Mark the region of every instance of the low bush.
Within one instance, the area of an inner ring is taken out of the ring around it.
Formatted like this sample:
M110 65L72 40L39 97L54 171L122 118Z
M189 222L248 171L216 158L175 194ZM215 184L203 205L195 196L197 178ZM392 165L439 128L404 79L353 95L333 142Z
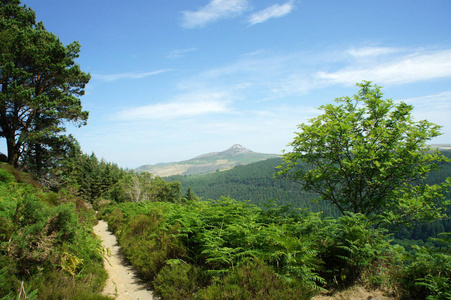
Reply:
M319 256L325 265L319 273L326 280L328 288L346 288L358 282L365 285L376 288L386 287L387 288L392 285L389 281L388 274L394 272L400 267L403 248L398 246L394 246L390 244L390 236L385 229L379 229L363 215L359 214L353 214L348 216L344 216L337 219L328 219L322 229L318 231L320 244L318 246Z
M194 266L180 260L170 260L160 271L154 281L155 291L164 299L192 299L194 294L202 287L206 286L209 279L200 267ZM217 298L209 298L213 300Z
M231 270L224 278L201 290L195 294L194 299L200 299L204 300L213 299L229 300L233 299L254 300L273 300L310 299L314 293L310 288L304 285L299 281L287 281L277 276L273 269L262 262L258 260L250 260L242 263Z
M425 248L427 247L413 246L414 250L413 254L408 254L407 261L411 262L406 265L404 272L400 274L399 283L402 299L417 299L442 300L451 299L451 257L449 248ZM449 237L448 239L448 247L449 247Z
M29 299L103 299L100 294L107 276L103 266L100 242L92 232L92 226L94 219L94 212L84 205L82 200L74 197L66 197L63 201L57 194L37 188L38 184L29 184L29 177L16 171L14 175L8 176L4 169L0 167L0 299L16 299L24 291Z

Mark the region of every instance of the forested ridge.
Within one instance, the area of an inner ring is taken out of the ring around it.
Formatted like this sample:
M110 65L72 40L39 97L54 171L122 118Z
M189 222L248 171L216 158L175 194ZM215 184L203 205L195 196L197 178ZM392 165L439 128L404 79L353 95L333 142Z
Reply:
M219 199L222 195L241 201L247 201L263 208L272 201L280 205L285 205L293 209L300 209L315 212L322 212L325 216L336 217L340 216L340 212L330 203L318 199L318 194L302 191L296 183L287 179L275 178L274 174L276 173L283 160L282 158L275 158L241 166L237 166L232 169L203 175L177 175L163 178L169 182L178 181L182 184L182 193L187 193L188 189L197 196L205 200L212 199ZM413 229L405 227L399 229L396 233L397 239L416 240L420 243L425 242L431 237L436 237L440 232L451 232L451 222L449 218L431 223L416 223ZM451 177L451 162L442 163L439 170L429 174L425 181L430 184L443 182L446 178ZM443 150L442 154L451 159L451 150ZM446 197L451 198L449 192Z
M193 193L204 200L213 199L218 199L222 196L226 196L241 201L248 201L253 204L259 205L267 203L271 200L275 201L280 205L288 205L294 208L308 209L314 212L321 211L331 216L338 216L338 212L330 205L324 202L314 203L315 194L302 191L297 184L289 180L278 179L274 177L278 166L283 162L282 158L275 158L241 166L237 166L232 169L223 171L215 172L203 175L177 175L163 178L169 182L176 181L181 182L183 192L186 193L189 187Z

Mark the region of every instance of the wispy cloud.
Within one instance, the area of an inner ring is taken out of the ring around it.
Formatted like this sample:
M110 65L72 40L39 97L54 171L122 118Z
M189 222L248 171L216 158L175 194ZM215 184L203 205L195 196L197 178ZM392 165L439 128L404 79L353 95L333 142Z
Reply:
M423 110L430 110L432 106L436 109L451 109L451 91L447 91L441 93L423 96L405 99L401 101L411 104L415 106L415 108L420 108Z
M440 51L423 49L411 49L384 47L367 47L361 48L352 47L338 51L315 53L301 52L283 53L259 52L254 55L241 55L235 62L206 70L183 80L179 82L177 88L188 93L194 90L211 89L226 91L248 101L253 101L257 102L279 99L299 99L312 91L324 89L337 84L345 88L352 87L363 80L369 80L384 86L388 84L396 85L413 83L433 79L451 77L451 49L445 49Z
M333 83L339 83L347 85L352 85L363 80L370 80L385 84L403 84L440 78L451 77L451 51L450 49L426 53L420 53L391 58L391 60L384 63L379 62L372 65L367 65L363 67L359 65L349 67L333 72L317 72L318 78L329 81Z
M400 49L391 47L365 47L361 48L351 48L348 52L351 56L359 58L362 57L372 57L390 54L395 53L400 51Z
M199 121L199 117L238 115L251 106L264 112L266 106L278 102L267 100L283 99L293 101L300 99L307 101L324 101L306 95L313 91L323 89L339 83L345 88L363 80L370 80L382 85L411 83L429 79L451 77L451 49L436 51L414 49L410 50L385 47L375 48L346 48L339 54L339 60L332 56L333 65L339 70L331 72L319 71L331 67L330 60L317 57L328 57L327 53L308 53L304 52L284 53L259 52L254 55L242 55L233 63L205 70L178 82L176 88L179 93L170 97L167 101L123 110L116 117L123 121L143 121L175 119L194 120ZM426 103L429 98L437 106L440 102L445 111L449 111L450 92L419 99L409 99L409 102ZM362 62L362 57L366 57Z
M188 53L198 50L198 48L188 48L186 49L177 49L170 52L165 56L168 58L173 59L177 59L183 57Z
M178 83L178 88L182 90L203 89L212 87L227 91L239 97L248 101L263 101L293 96L297 97L305 94L310 90L318 88L320 83L323 84L325 80L319 80L314 75L318 69L316 65L312 65L312 61L315 60L314 54L302 52L288 53L275 53L268 51L256 51L250 55L246 54L240 56L235 62L214 68L208 69Z
M169 119L191 117L202 115L224 113L231 112L232 110L229 105L228 95L218 92L210 92L205 93L189 94L179 96L175 101L158 103L124 110L117 115L118 119L125 120L136 121L140 120Z
M149 72L127 72L123 73L107 74L93 74L93 78L99 80L109 82L125 79L140 79L151 76L171 71L173 71L173 69L160 69L162 70L158 70Z
M280 4L276 4L266 8L262 10L252 14L249 18L249 23L251 26L260 23L265 22L270 19L273 18L278 18L288 14L289 13L294 9L294 6L293 1L290 1L286 3L281 5Z
M175 149L181 144L193 149L192 157L198 154L193 144L214 144L217 150L238 142L258 151L258 147L267 152L277 153L292 139L296 126L321 113L315 107L328 103L335 97L350 95L355 92L354 84L366 79L385 86L386 97L392 97L392 91L397 91L396 101L405 94L414 95L415 82L432 78L451 78L451 49L415 49L388 47L359 47L352 45L346 48L335 48L316 52L310 51L277 51L271 50L247 52L224 64L219 64L209 69L201 69L175 81L174 86L165 96L158 94L148 94L149 99L165 97L157 102L149 100L153 104L130 107L134 101L129 101L123 111L113 115L109 114L108 127L91 138L97 143L99 136L109 134L126 142L116 147L118 158L110 157L116 161L124 158L124 152L131 156L137 155L131 148L153 148L147 141L157 140L162 144L170 145L159 153L152 154L160 161L172 160L170 148ZM433 141L439 143L448 143L451 135L451 91L435 88L433 82L421 97L403 100L414 106L414 118L420 120L425 119L443 126L444 135ZM392 87L386 83L407 85ZM398 93L400 87L409 93ZM102 147L99 142L95 152ZM148 152L141 157L150 157ZM110 147L103 152L110 153ZM137 160L136 165L144 163Z
M413 115L417 120L428 120L438 125L443 126L441 130L440 130L444 135L433 140L434 143L450 143L449 137L451 134L451 121L450 117L451 107L451 91L447 91L439 93L411 98L401 100L414 106Z
M248 7L248 0L212 0L210 3L196 11L183 11L183 21L182 26L186 28L196 28L205 26L208 23L224 18L228 18L237 16L244 12Z

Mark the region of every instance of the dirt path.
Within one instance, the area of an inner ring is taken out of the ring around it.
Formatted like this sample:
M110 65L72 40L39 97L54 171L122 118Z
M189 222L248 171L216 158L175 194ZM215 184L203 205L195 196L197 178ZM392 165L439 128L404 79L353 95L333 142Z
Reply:
M137 277L133 268L125 261L115 236L108 230L108 224L104 221L100 220L98 224L94 228L94 233L100 237L102 241L102 246L108 251L107 260L104 261L105 268L109 275L103 294L110 296L116 297L117 300L138 300L157 299L141 280Z
M352 287L344 291L339 292L331 296L321 295L316 296L311 299L314 300L365 300L369 299L374 300L392 300L396 299L385 295L382 291L378 290L374 291L367 291L364 287L356 286L357 287Z

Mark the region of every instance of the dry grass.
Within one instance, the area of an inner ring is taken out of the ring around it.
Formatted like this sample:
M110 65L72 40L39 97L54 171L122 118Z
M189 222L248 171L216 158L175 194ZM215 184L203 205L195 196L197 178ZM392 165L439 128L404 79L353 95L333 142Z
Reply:
M156 166L145 171L150 173L153 175L163 177L174 175L181 175L188 170L188 169L191 165L185 164L187 165L171 164L170 165L158 166Z
M316 296L311 299L314 300L394 300L397 298L386 295L383 291L377 290L368 291L364 287L360 286L355 286L346 290L333 293L334 294L321 294Z

